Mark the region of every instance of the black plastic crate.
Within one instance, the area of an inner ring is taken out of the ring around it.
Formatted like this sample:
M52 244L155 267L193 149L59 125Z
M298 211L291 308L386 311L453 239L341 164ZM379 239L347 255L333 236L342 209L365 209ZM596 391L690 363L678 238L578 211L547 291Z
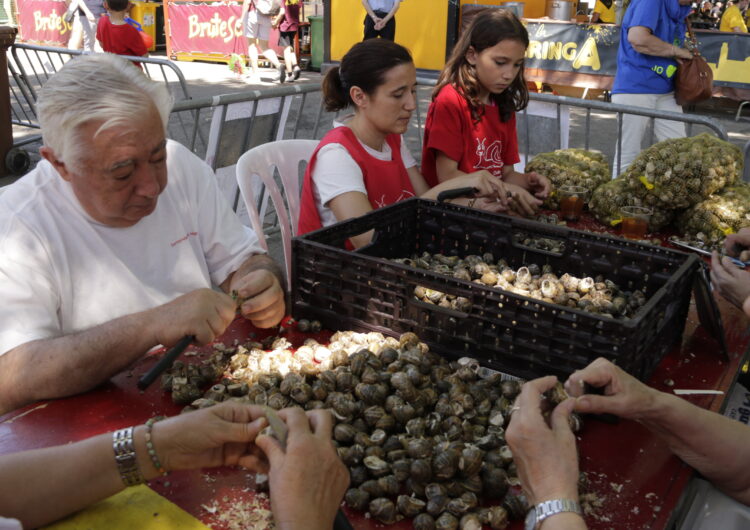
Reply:
M700 262L695 255L617 238L419 199L411 199L293 239L293 313L296 318L318 318L327 328L377 331L394 336L412 330L435 351L450 358L469 355L478 358L484 365L525 379L553 373L563 378L602 355L637 377L645 380L666 352L680 340L686 320L694 277ZM631 319L616 319L550 304L494 288L385 260L425 252L462 256L491 252L496 259L503 258L514 268L531 263L550 264L558 275L566 272L581 277L601 274L626 290L644 289L649 300ZM418 301L412 293L417 285L468 298L472 303L470 311L462 312ZM520 242L519 233L553 238L564 242L564 250L558 253L526 247ZM373 243L355 252L345 250L344 243L349 237L375 229Z

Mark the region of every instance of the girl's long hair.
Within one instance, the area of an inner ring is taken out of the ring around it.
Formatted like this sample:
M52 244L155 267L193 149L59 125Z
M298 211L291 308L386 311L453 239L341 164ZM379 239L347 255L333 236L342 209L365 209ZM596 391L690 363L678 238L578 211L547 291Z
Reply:
M466 60L466 54L471 46L477 54L507 39L515 40L528 47L529 39L527 30L513 12L505 9L489 8L479 12L466 30L461 35L440 75L432 96L433 101L442 88L449 84L454 85L467 101L473 120L480 121L484 111L484 106L479 98L481 85L477 76L475 67ZM502 122L507 122L511 117L513 112L522 110L527 106L529 98L522 65L518 74L509 86L500 94L489 94L492 100L498 108Z

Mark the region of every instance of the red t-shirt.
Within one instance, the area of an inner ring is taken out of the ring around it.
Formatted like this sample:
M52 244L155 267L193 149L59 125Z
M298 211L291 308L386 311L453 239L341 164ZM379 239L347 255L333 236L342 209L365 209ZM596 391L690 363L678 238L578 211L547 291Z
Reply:
M441 151L451 159L458 162L458 169L466 173L471 173L477 170L484 169L501 178L503 166L515 164L519 162L515 112L507 122L501 122L499 110L493 105L487 105L479 122L475 123L472 118L468 102L452 85L445 85L429 107L425 128L421 171L430 188L439 183L436 173L436 151Z
M363 178L369 201L374 210L414 196L414 189L401 157L401 137L397 134L387 135L386 140L391 148L392 157L390 161L379 160L368 154L351 129L345 126L341 126L329 131L321 141L310 160L306 169L301 196L300 213L297 235L302 235L322 227L314 195L312 178L318 151L325 145L336 143L343 145L362 171Z
M136 56L144 56L148 51L140 35L138 30L129 24L117 25L112 24L108 16L101 17L97 25L97 33L96 37L105 52L108 52L121 55Z

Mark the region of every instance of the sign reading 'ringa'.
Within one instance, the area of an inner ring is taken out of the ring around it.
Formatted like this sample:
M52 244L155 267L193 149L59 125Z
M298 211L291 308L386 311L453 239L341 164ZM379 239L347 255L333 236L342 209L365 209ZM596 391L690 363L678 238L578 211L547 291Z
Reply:
M243 24L241 18L241 6L237 4L212 3L194 4L179 2L169 2L168 6L171 46L171 53L217 53L229 56L233 53L245 53L247 44L243 32Z

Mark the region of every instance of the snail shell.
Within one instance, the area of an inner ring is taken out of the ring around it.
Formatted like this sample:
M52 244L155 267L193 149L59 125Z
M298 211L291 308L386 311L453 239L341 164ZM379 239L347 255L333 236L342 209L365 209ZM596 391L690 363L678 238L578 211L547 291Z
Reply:
M459 520L455 516L448 512L443 512L437 519L435 523L436 530L458 530Z
M362 460L365 466L374 477L381 477L387 475L390 471L390 466L387 462L376 456L367 456Z
M400 484L395 475L390 474L379 478L377 481L384 495L390 496L394 496L398 494L400 490Z
M479 519L478 515L473 513L469 513L462 516L459 523L459 528L462 530L481 530L482 524Z
M385 524L392 524L396 522L396 508L393 502L389 499L380 497L372 500L369 504L369 511L372 517Z
M350 488L346 493L344 499L348 506L356 510L363 511L367 509L370 501L370 495L366 492L358 488Z
M436 526L435 519L430 515L426 513L422 513L413 518L412 525L414 530L435 530Z
M406 517L414 517L422 512L426 505L425 501L411 496L399 495L396 503L398 511Z

